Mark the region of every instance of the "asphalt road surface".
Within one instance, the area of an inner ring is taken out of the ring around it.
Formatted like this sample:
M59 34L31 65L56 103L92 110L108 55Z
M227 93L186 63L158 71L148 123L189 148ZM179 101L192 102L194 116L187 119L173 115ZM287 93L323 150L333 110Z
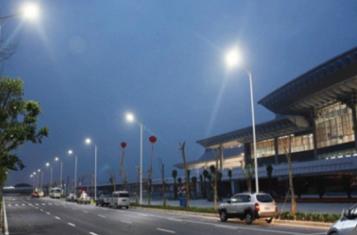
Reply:
M262 224L254 225L246 225L234 220L230 222L224 223L219 222L217 218L209 218L198 216L176 215L170 214L163 212L155 212L139 209L122 210L97 207L90 205L79 205L75 203L66 202L59 200L45 198L41 199L32 199L31 197L17 196L10 196L5 198L9 230L9 234L18 235L78 235L149 235L153 234L164 235L172 234L195 235L226 235L230 234L251 235L258 235L262 234L273 235L311 235L326 234L325 230L310 228Z

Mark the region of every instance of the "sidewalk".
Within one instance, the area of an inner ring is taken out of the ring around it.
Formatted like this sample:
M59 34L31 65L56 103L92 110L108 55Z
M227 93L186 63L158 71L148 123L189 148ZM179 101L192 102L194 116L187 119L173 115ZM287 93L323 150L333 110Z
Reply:
M342 212L342 210L350 207L354 204L352 203L299 203L298 202L297 207L298 212L303 212L326 213L333 213L338 214ZM194 200L190 200L190 207L205 208L212 208L213 206L213 202L210 202L204 199L198 199ZM281 211L289 211L290 209L290 203L278 203L278 206ZM179 201L177 200L167 200L167 205L174 206L179 206ZM155 199L151 201L151 205L161 205L163 204L162 200L159 200ZM144 200L144 204L148 204L146 200Z

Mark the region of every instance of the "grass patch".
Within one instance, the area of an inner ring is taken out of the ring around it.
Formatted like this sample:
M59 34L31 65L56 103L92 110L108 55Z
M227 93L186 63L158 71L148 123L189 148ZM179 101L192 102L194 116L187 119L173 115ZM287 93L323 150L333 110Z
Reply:
M168 206L156 205L141 205L134 203L130 205L136 207L148 208L159 209L168 210L185 211L201 213L217 213L217 211L213 208L207 208L189 207L187 208L175 206L171 206L167 205Z

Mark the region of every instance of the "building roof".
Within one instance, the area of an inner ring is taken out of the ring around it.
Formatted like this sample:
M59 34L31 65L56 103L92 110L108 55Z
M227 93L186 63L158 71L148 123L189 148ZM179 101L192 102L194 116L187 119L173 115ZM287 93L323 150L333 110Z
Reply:
M294 134L303 132L310 131L309 123L302 117L298 116L278 116L276 119L256 125L256 137L258 141L291 134ZM205 147L210 147L214 148L221 144L231 141L236 141L240 143L248 143L252 142L252 127L250 126L245 128L244 128L211 137L197 141L200 144Z
M190 165L204 162L214 161L217 157L217 154L219 154L216 149L213 149L207 148L200 158L196 160L186 163ZM224 148L223 151L224 160L236 157L239 155L244 152L244 151L243 147L236 147L234 148ZM182 169L183 167L183 163L179 163L174 166Z
M357 47L352 49L316 67L298 77L274 91L259 101L259 104L261 104L273 112L279 114L305 114L315 108L322 107L341 99L345 99L347 95L354 93L357 88Z

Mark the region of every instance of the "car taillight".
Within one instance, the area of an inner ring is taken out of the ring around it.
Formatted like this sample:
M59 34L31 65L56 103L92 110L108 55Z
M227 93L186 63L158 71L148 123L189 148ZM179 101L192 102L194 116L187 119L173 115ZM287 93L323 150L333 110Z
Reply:
M259 212L260 208L260 205L257 203L255 203L255 211L258 212Z

